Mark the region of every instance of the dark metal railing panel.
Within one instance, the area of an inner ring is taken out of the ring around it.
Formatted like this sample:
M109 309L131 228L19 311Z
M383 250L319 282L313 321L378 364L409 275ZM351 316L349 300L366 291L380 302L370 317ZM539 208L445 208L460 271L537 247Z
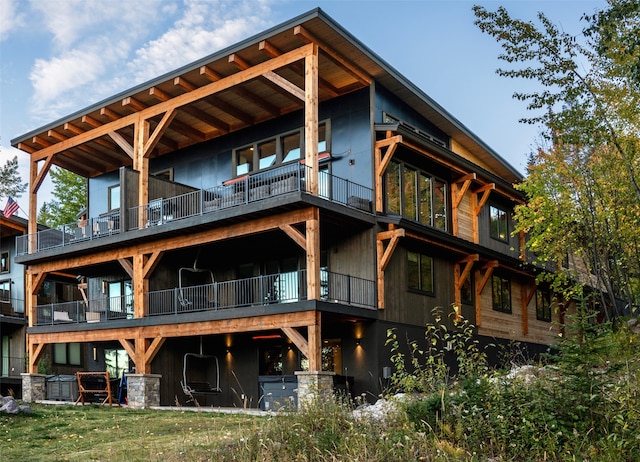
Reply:
M126 231L130 231L149 227L245 204L296 191L309 192L306 179L311 171L309 167L296 162L246 176L225 184L172 197L155 199L144 205L129 208L122 217L119 211L102 215L84 222L70 224L54 229L39 231L36 235L37 246L35 252L94 239ZM318 196L327 200L368 212L372 212L373 190L353 182L330 174L324 169L318 172ZM16 255L28 255L29 235L16 236ZM121 217L127 219L125 229Z
M295 302L307 299L306 269L292 272L281 273L180 288L173 288L155 291L145 294L148 305L148 315L153 316L236 308L250 306ZM41 305L36 307L36 325L46 325L87 322L97 322L133 318L134 302L132 294L119 297L103 298L89 301L88 305L80 301ZM375 281L322 270L320 278L321 282L321 299L329 302L342 303L365 308L375 308Z
M0 314L6 316L18 318L25 318L25 307L24 300L11 298L12 299L7 299L0 297Z

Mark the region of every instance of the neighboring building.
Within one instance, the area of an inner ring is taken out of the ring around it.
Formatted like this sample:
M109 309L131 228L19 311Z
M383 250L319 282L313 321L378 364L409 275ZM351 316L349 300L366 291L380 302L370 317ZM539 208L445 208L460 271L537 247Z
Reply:
M19 398L21 391L21 373L25 372L26 360L25 356L26 346L26 325L24 296L25 291L23 266L14 262L16 237L26 234L28 225L26 220L14 215L10 218L6 218L0 211L0 395L5 396L12 393Z
M478 326L478 335L488 340L517 341L534 348L551 343L553 313L549 291L536 286L534 268L525 262L524 236L513 236L512 212L525 197L512 186L523 177L468 129L322 12L319 8L219 52L24 135L11 142L31 155L31 217L36 217L37 190L52 164L89 178L87 218L58 229L39 233L31 221L28 235L18 239L18 261L27 265L28 301L33 300L48 273L77 276L83 297L66 303L28 303L29 373L36 373L39 357L51 346L80 370L136 371L129 376L160 392L143 391L143 405L186 403L185 380L199 393L206 383L209 393L196 395L201 404L262 406L284 389L289 391L295 371L304 384L336 375L335 383L357 394L377 395L391 365L386 340L389 327L418 340L435 307L460 306L462 315Z

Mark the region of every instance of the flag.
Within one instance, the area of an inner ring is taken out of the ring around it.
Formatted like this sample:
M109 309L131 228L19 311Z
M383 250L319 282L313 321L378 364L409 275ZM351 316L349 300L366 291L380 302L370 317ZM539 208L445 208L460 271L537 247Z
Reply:
M8 200L5 206L3 211L3 215L7 218L9 218L13 215L19 210L19 206L17 202L12 199L12 197L8 197Z

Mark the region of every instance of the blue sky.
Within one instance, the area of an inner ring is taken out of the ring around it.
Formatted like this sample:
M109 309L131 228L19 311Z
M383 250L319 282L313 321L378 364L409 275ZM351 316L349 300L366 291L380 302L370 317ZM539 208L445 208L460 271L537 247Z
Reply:
M527 157L536 144L538 127L520 124L517 120L526 115L525 103L512 99L513 92L532 88L530 83L497 77L499 46L492 38L481 33L475 25L471 6L480 4L493 11L502 4L514 17L533 21L539 10L569 33L578 34L585 25L580 19L582 14L606 7L606 0L506 0L502 1L432 0L61 0L0 0L0 166L17 153L23 182L29 180L28 155L10 147L10 140L100 100L202 57L318 6L389 64L423 90L518 170L524 173ZM17 200L24 211L28 211L27 194ZM39 193L39 204L48 199L45 186Z

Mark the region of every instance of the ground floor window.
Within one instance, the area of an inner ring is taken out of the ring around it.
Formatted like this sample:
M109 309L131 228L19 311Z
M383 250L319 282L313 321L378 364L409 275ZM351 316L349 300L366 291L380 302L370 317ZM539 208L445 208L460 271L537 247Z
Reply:
M510 283L509 279L503 277L498 275L493 275L492 280L492 294L493 310L508 313L512 313Z
M53 345L53 360L56 365L71 365L78 366L82 365L81 351L81 347L80 343L75 342L73 343L57 343Z
M105 360L106 370L108 371L111 378L120 378L124 372L129 372L129 357L125 349L105 349Z
M551 322L551 293L549 289L543 288L538 288L536 292L536 316L537 320Z

